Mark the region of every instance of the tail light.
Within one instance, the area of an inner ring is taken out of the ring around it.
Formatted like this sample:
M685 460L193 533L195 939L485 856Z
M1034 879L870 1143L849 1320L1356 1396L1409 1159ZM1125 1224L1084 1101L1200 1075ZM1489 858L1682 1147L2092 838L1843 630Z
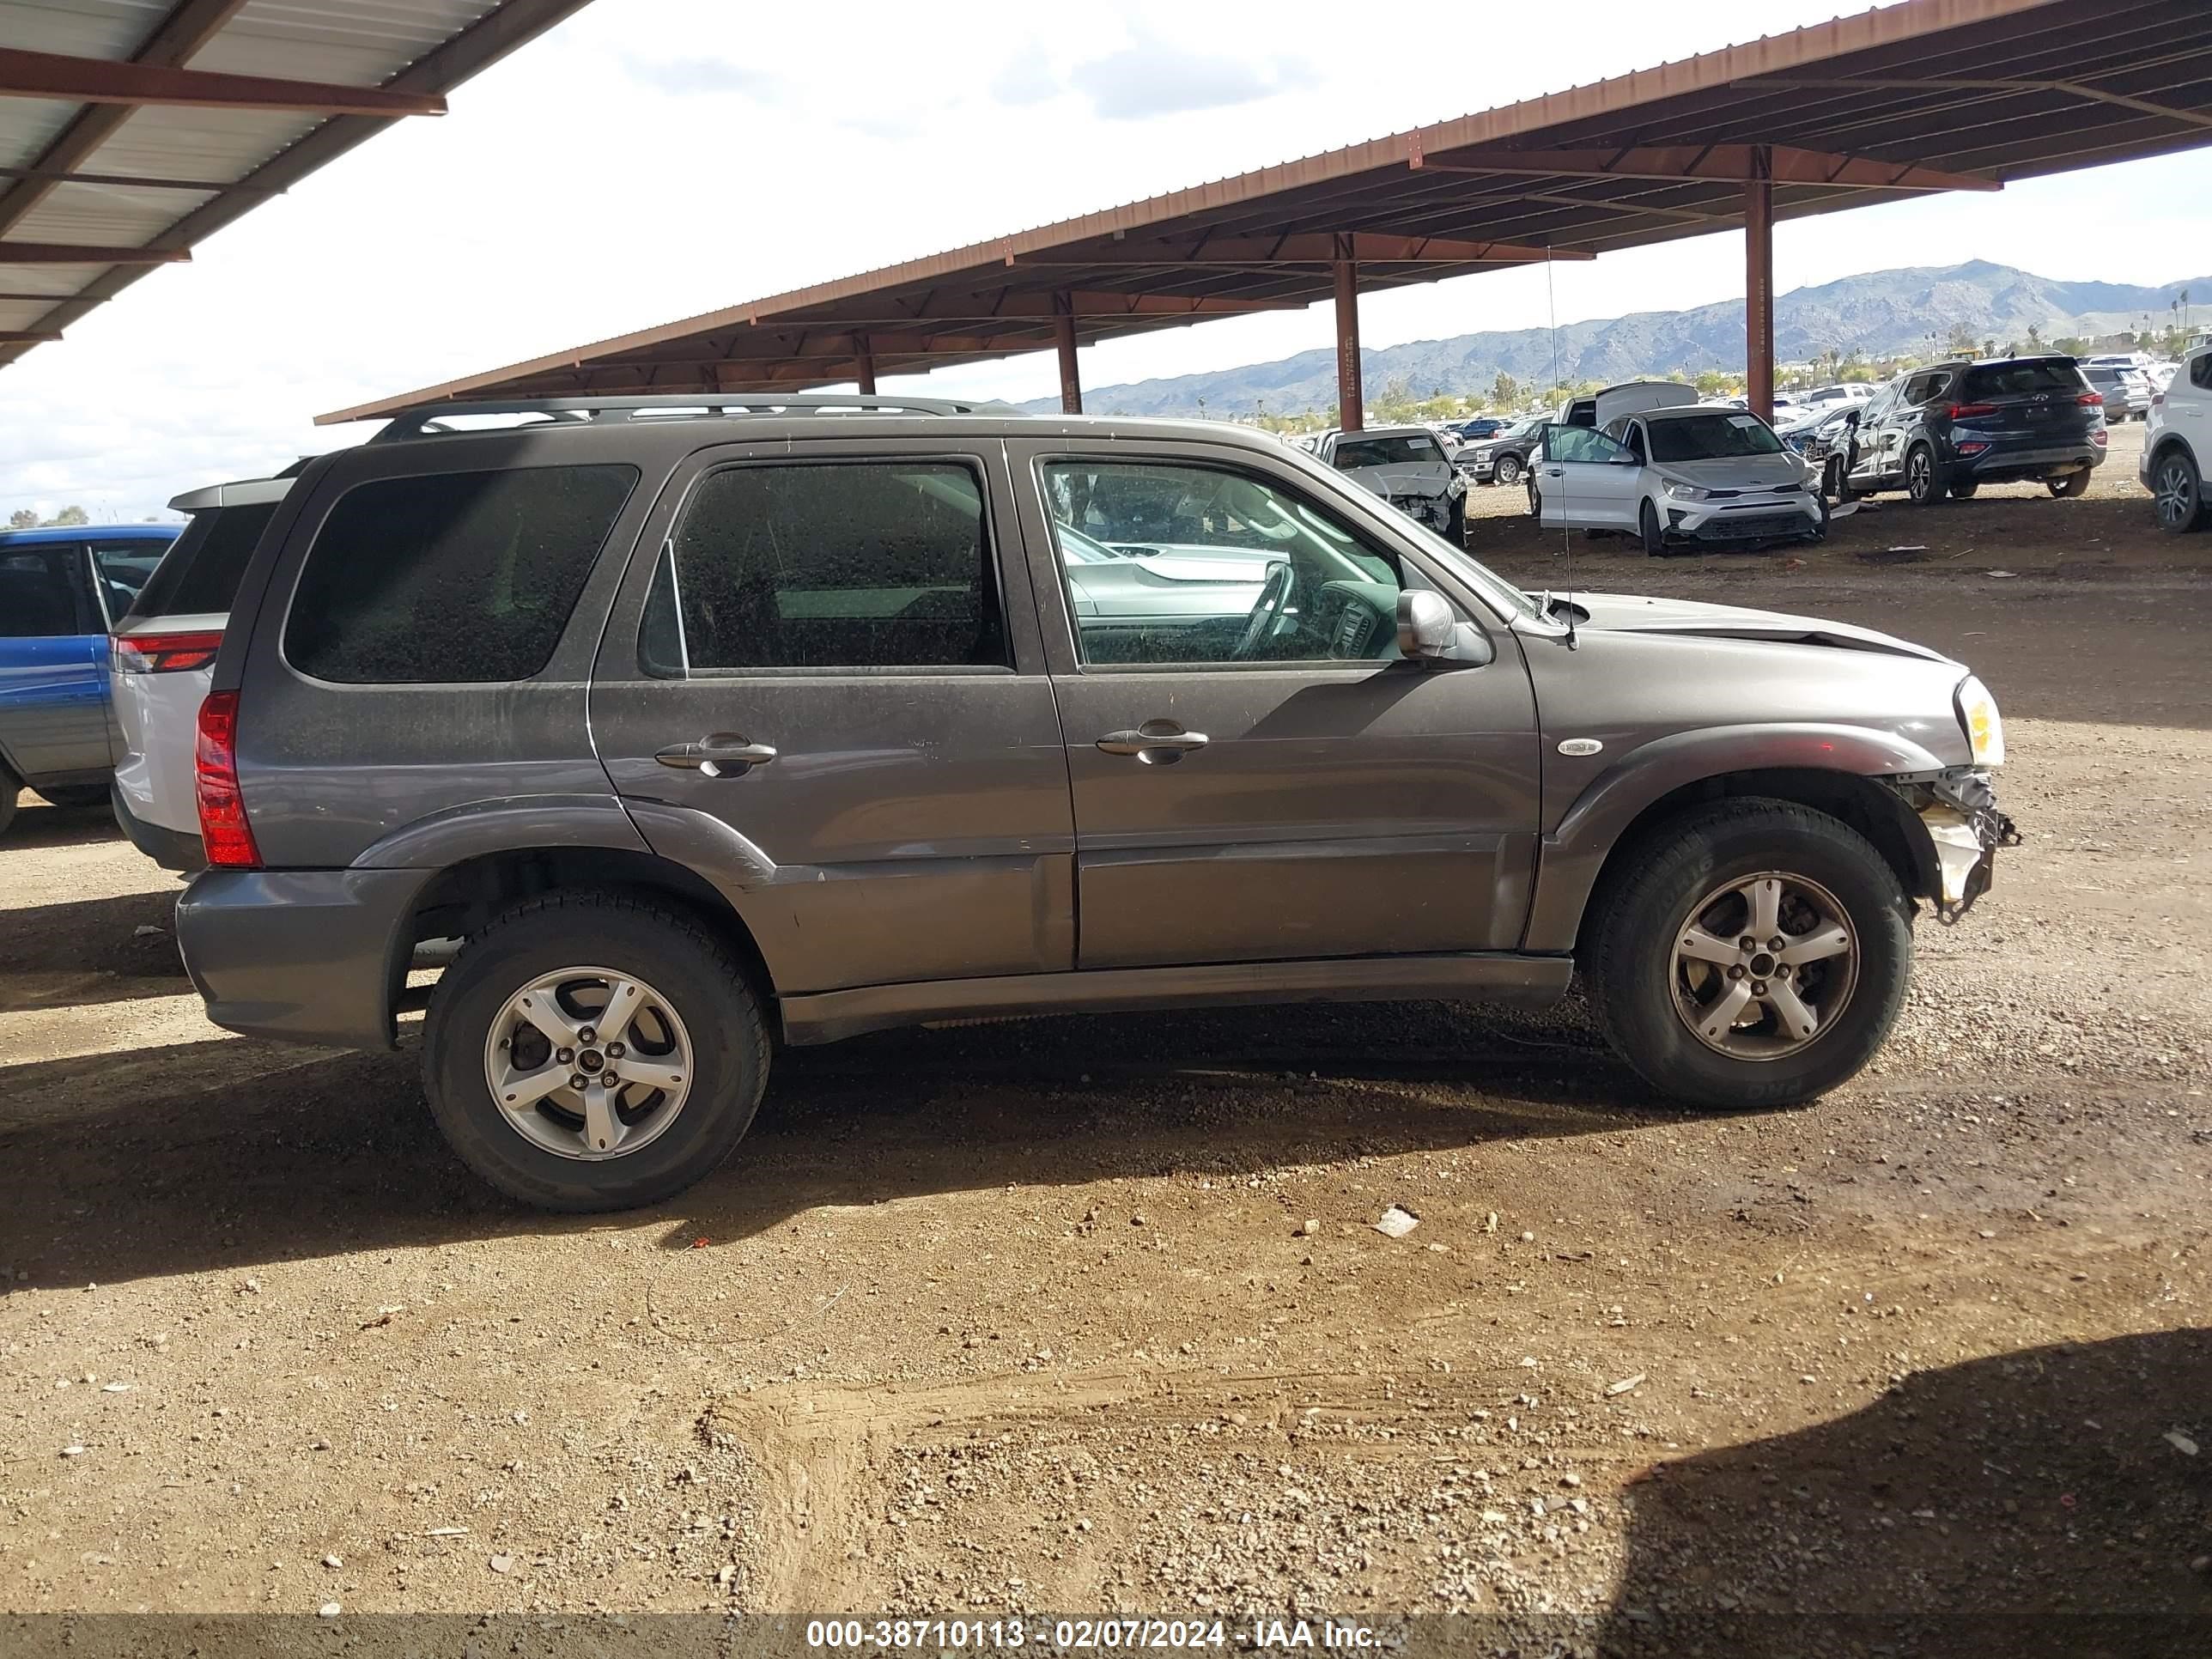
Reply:
M2075 401L2078 405L2101 407L2105 400L2101 394L2094 391L2087 391L2077 396Z
M2109 439L2107 431L2101 424L2091 434L2092 443L2097 447L2108 447Z
M203 702L198 714L195 759L196 794L202 841L211 867L260 868L260 857L244 806L236 767L235 750L238 695L234 690L210 693Z
M207 667L212 663L222 644L222 631L213 631L118 636L113 640L112 663L117 672L125 673L154 673L183 672Z
M1986 403L1970 403L1966 404L1953 404L1948 406L1948 416L1954 420L1961 418L1989 415L1996 412L1996 405Z
M2166 400L2166 394L2163 391L2154 392L2150 400L2151 407L2155 408L2161 407Z

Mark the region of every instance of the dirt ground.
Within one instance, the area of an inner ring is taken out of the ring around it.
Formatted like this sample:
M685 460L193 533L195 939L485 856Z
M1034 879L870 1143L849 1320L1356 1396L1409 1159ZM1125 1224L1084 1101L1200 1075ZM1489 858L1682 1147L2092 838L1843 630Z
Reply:
M1573 1002L1542 1018L1425 1004L1030 1022L884 1036L782 1056L759 1123L732 1166L672 1206L614 1218L556 1220L507 1205L461 1171L430 1127L411 1055L318 1054L232 1038L203 1022L167 934L175 890L100 818L26 804L0 877L0 1611L787 1611L923 1614L1475 1615L1450 1627L1474 1652L2203 1652L2212 1605L2212 1186L2210 538L2162 539L2133 480L2132 428L2085 500L2015 489L1923 511L1890 497L1814 551L1647 562L1622 542L1540 538L1505 490L1479 491L1472 547L1523 583L1671 592L1831 614L1914 635L1975 664L2009 717L2004 801L2029 837L1964 925L1923 924L1911 1005L1879 1064L1853 1086L1805 1109L1718 1116L1665 1109L1602 1049ZM1420 1218L1400 1240L1371 1224L1394 1203Z

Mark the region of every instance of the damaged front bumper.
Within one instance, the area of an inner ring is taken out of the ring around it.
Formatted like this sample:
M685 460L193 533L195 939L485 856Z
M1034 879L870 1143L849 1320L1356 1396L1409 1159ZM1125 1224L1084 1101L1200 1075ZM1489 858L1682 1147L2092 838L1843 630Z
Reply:
M1937 918L1946 924L1956 923L1992 884L1996 849L2021 844L2022 838L2010 818L1996 808L1993 781L1986 771L1960 769L1911 778L1888 781L1930 836L1937 866L1939 890L1935 896Z

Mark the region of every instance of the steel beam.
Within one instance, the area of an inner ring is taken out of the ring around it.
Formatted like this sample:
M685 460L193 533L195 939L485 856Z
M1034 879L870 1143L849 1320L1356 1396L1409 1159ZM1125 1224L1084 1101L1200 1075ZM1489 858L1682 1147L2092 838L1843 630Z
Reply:
M123 265L147 265L190 262L190 250L0 241L0 265L66 264Z
M1077 341L1075 306L1073 295L1055 295L1054 321L1062 409L1064 413L1080 415L1083 411Z
M136 107L153 106L392 117L445 114L447 103L441 95L186 69L150 63L86 58L0 46L0 96Z
M1769 178L1755 176L1743 183L1746 251L1747 399L1753 412L1764 420L1771 421L1774 380L1772 247L1772 184ZM1753 147L1753 169L1755 175L1761 171L1765 147Z
M1337 238L1346 251L1333 262L1340 425L1346 432L1364 430L1364 404L1358 303L1358 265L1350 251L1352 238Z
M1829 78L1792 77L1750 79L1736 83L1749 89L1919 91L1923 89L2058 94L2085 101L2104 103L2203 129L2212 130L2212 113L2179 106L2074 81L2021 77L1904 77L1856 76Z
M1914 191L1959 190L1992 191L2002 189L2002 180L1905 162L1811 150L1791 146L1733 143L1545 150L1509 149L1456 153L1448 161L1414 154L1408 167L1449 172L1516 176L1750 181L1754 176L1754 151L1768 156L1765 177L1771 183L1849 185L1856 188Z
M48 343L60 340L63 337L60 331L0 330L0 343L25 344Z
M82 172L35 167L0 166L0 179L40 181L51 185L73 184L210 193L238 191L259 197L281 193L279 189L243 185L222 180L180 179Z
M1230 236L1208 238L1194 245L1131 241L1105 245L1096 251L1056 251L1049 255L1008 255L1005 264L1013 268L1081 269L1127 265L1138 267L1257 268L1286 264L1331 265L1338 257L1337 246L1348 240L1355 259L1363 264L1523 264L1553 258L1588 260L1595 257L1589 252L1510 242L1358 232L1355 233L1295 233L1275 236Z
M874 348L871 337L866 331L854 335L856 389L864 395L874 395L877 392Z

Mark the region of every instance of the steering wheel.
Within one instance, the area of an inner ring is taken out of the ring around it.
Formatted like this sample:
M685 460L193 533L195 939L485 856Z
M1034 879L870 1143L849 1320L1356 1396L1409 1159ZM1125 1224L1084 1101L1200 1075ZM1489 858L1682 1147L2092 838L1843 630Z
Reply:
M1296 577L1292 564L1286 560L1271 563L1243 633L1232 651L1232 659L1242 660L1251 659L1285 614L1295 591Z

